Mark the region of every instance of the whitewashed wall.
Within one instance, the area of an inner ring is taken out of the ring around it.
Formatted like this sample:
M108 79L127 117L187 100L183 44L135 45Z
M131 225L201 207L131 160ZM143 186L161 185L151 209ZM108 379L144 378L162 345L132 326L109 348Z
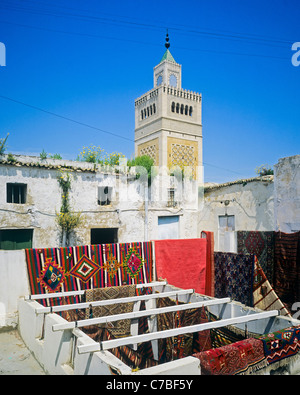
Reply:
M281 158L275 166L275 176L274 180L275 192L275 230L280 230L287 233L295 232L300 230L300 155L292 156L291 157Z
M202 230L210 231L214 232L215 238L215 250L219 251L236 252L236 241L234 233L226 233L222 236L222 231L219 227L219 216L230 215L235 217L235 224L234 231L243 230L258 230L263 231L274 230L274 191L273 176L264 177L217 185L206 188L205 193L203 210L199 214L199 225Z
M156 181L150 186L154 193L146 191L140 180L121 174L105 173L101 171L94 171L94 164L89 163L47 159L43 161L36 157L16 156L17 162L14 164L0 163L0 184L4 186L0 191L0 230L7 229L26 229L30 228L34 230L33 241L33 248L54 247L61 246L60 230L56 222L56 213L60 211L62 193L57 180L61 167L70 166L71 181L70 202L72 210L81 213L81 224L76 230L70 240L71 245L89 244L91 240L91 228L118 228L118 242L126 242L150 240L158 238L158 216L180 214L180 238L198 236L197 223L197 204L189 199L191 186L185 185L185 196L181 195L176 208L167 207L167 196L166 192L168 185L165 181L161 184ZM27 183L27 200L25 204L6 203L6 184L8 183ZM98 186L110 186L114 189L111 206L98 206ZM154 184L163 189L164 193L155 188ZM152 201L145 203L145 195Z

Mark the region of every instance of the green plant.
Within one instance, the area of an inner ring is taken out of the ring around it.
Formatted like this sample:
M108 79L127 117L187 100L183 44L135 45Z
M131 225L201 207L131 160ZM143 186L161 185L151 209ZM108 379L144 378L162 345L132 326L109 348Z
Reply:
M152 168L154 165L154 160L150 157L147 155L141 155L143 156L138 156L128 161L127 164L129 168L134 167L141 167L145 169L147 173L148 180L148 184L152 183L151 182L151 176L153 175ZM139 178L141 174L138 171L137 174L137 178Z
M40 154L40 159L44 160L47 159L47 154L44 149L43 150Z
M54 159L62 159L62 156L59 154L54 154L49 156L51 157L49 158Z
M90 147L85 147L85 145L80 153L79 152L78 160L91 163L99 163L103 164L103 154L104 150L99 146L97 147L94 145L90 145Z
M77 227L79 226L81 219L81 214L72 212L71 209L69 199L69 194L71 187L71 178L70 173L65 171L61 170L57 178L60 187L62 191L62 201L60 211L59 213L56 213L56 219L59 226L61 227L63 235L63 244L66 244L68 241L70 233Z
M0 155L1 155L5 152L6 148L6 144L9 134L9 132L5 138L0 138Z
M7 161L12 162L12 163L16 162L16 158L14 157L12 153L9 153L7 157Z
M260 175L258 176L273 175L274 173L274 172L272 168L270 166L266 165L262 165L258 167L255 170L256 174Z
M117 166L119 166L120 162L120 158L125 158L125 155L121 154L123 153L114 152L109 154L107 153L106 152L106 156L104 160L104 165Z

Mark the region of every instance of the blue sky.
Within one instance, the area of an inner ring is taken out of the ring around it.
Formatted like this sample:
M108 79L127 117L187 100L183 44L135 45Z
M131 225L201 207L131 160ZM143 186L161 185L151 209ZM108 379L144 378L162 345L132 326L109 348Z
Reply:
M120 151L129 158L134 155L134 100L153 87L153 67L158 64L165 50L164 43L167 28L170 36L170 50L176 61L182 65L182 88L202 93L203 107L203 153L205 182L223 182L255 176L255 168L263 164L275 165L279 158L300 154L299 112L300 106L300 68L292 65L292 43L300 41L300 6L297 0L272 0L266 1L250 0L199 0L173 1L101 0L0 0L0 41L6 46L6 67L0 67L0 138L9 133L7 152L39 155L44 150L50 154L58 153L66 159L75 159L84 146L92 144L101 146L106 152Z

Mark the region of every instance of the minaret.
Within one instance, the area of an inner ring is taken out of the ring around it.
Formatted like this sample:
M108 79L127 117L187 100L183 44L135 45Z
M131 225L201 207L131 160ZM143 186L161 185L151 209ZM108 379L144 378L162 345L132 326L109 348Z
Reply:
M193 170L193 174L195 177L197 166L202 166L202 101L201 94L182 89L181 85L182 79L181 65L176 62L169 49L170 47L169 36L167 32L165 44L166 51L158 65L154 67L153 80L153 88L142 96L135 100L135 155L138 156L146 154L153 158L156 166L181 166L179 167L190 166Z

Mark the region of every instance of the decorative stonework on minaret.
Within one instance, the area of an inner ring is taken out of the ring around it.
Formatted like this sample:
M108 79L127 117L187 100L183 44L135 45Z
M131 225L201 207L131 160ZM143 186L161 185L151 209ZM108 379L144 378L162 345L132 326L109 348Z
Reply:
M201 94L187 90L182 89L181 85L182 79L181 65L176 62L170 51L169 36L167 32L165 46L166 49L162 58L158 65L154 67L153 80L153 88L142 96L135 100L135 156L148 155L153 158L156 166L181 166L179 167L190 166L194 176L196 176L196 170L197 166L202 166L202 101Z
M170 46L168 32L166 38L166 42L165 44L166 50L160 62L154 69L154 88L163 84L171 86L175 88L181 88L181 65L176 62L171 53L169 49Z

